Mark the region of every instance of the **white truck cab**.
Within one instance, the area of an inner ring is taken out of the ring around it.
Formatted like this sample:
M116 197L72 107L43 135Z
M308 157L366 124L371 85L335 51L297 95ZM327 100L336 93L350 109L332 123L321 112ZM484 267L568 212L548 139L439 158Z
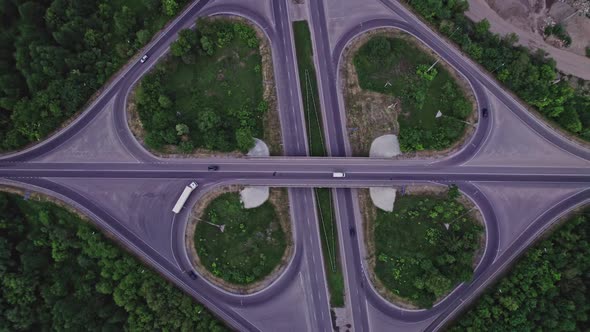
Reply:
M334 173L333 171L333 178L345 178L346 174L343 172L339 171L335 171Z
M175 214L178 214L182 209L188 198L192 192L193 191L199 186L196 182L192 182L186 186L181 194L172 210Z

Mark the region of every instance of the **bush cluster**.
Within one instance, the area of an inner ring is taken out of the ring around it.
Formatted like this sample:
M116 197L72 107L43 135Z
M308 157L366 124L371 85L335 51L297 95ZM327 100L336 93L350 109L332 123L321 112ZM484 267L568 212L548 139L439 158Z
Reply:
M551 26L547 26L544 30L544 34L547 36L554 35L564 43L564 46L568 47L571 45L572 41L571 37L569 35L564 26L560 24L558 24Z
M456 188L452 187L447 198L432 196L403 196L396 200L396 206L393 212L378 211L374 233L376 261L375 271L377 276L390 291L420 307L427 308L461 282L470 280L473 272L474 254L481 246L480 241L483 228L469 216L464 206L456 200L458 193Z
M226 281L236 284L249 284L264 278L279 264L286 249L286 236L279 221L274 206L268 201L259 207L245 210L237 193L225 193L214 200L208 205L202 219L197 225L194 238L196 251L203 265L214 275ZM224 225L223 233L214 225Z
M197 147L224 152L236 150L247 152L254 144L253 137L262 135L262 118L269 107L262 97L262 77L260 69L261 64L258 49L259 41L254 30L243 23L235 23L225 20L199 20L195 30L188 29L180 31L178 39L171 46L172 57L157 65L155 69L142 80L137 96L138 112L146 133L145 143L153 149L160 149L166 145L177 145L182 152L190 152Z

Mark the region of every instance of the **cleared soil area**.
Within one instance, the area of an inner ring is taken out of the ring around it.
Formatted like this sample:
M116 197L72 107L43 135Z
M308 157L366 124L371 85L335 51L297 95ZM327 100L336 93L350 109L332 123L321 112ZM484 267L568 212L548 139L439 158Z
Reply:
M443 298L459 283L464 280L469 280L485 245L481 215L468 199L460 197L453 200L448 200L446 187L438 186L407 186L404 194L396 200L394 211L390 213L376 209L370 201L368 190L359 190L359 200L362 214L367 254L368 271L373 283L382 296L397 305L408 308L427 308Z
M372 141L381 135L392 134L398 135L404 154L396 157L397 159L447 155L459 149L473 131L473 126L463 124L460 117L455 118L451 106L440 102L441 87L445 85L451 90L458 89L458 98L463 95L468 115L464 120L473 124L477 119L477 112L473 112L476 102L469 85L460 74L443 61L439 61L433 68L439 72L425 91L429 92L421 102L422 106L418 107L409 96L414 92L406 90L408 80L414 82L419 79L416 74L416 64L431 66L438 58L435 53L409 35L393 29L378 29L362 35L351 42L344 51L341 69L341 84L344 94L349 139L354 156L368 157ZM373 71L364 69L359 81L358 68L367 66L359 63L357 57L367 43L376 38L386 38L391 41L392 52L402 52L387 60L391 70ZM423 128L427 131L432 130L434 136L419 138L427 146L446 146L445 148L420 150L419 144L407 144L411 141L400 137L400 132L411 135L418 132L417 128ZM436 120L435 115L440 110L446 115ZM448 130L448 133L440 133L442 122ZM448 135L456 135L455 141ZM413 130L409 133L402 129Z
M149 133L140 119L138 108L138 93L143 93L142 84L146 77L135 87L128 97L127 109L128 113L128 124L136 138L151 152L162 157L193 157L216 156L243 157L244 152L231 148L232 144L220 143L233 141L237 130L230 130L228 126L241 126L244 122L238 118L246 110L265 104L267 109L261 115L253 115L247 118L252 125L251 135L262 140L268 145L271 155L282 155L280 124L278 112L271 51L266 35L245 19L233 17L208 18L205 22L223 22L244 24L254 30L259 43L257 48L252 49L236 36L234 41L219 49L211 56L204 54L197 54L194 63L187 63L171 55L165 56L152 72L156 71L159 66L166 66L170 77L166 79L166 93L174 102L176 122L188 125L189 131L180 137L180 144L166 144L156 149L151 147ZM172 130L167 128L161 130L163 135L174 136L175 134L163 132ZM219 126L213 133L204 135L202 131L208 131ZM254 113L259 111L247 111Z
M467 17L475 21L479 21L485 18L490 22L490 30L501 35L505 35L509 33L515 33L519 38L518 44L525 46L534 50L540 48L544 50L556 61L556 65L559 70L590 81L590 58L585 57L585 48L590 46L590 18L584 15L584 9L590 5L587 1L584 7L584 1L522 0L468 0L470 9L465 13ZM556 23L562 23L573 40L570 47L564 47L553 38L544 38L543 33L545 26ZM581 10L578 14L574 14L577 10Z
M243 209L239 200L240 186L230 186L210 191L199 200L192 211L187 228L186 245L195 268L210 281L227 290L242 294L251 293L265 288L282 273L293 253L293 245L287 191L283 188L271 188L269 201L255 209ZM224 224L223 232L218 228Z

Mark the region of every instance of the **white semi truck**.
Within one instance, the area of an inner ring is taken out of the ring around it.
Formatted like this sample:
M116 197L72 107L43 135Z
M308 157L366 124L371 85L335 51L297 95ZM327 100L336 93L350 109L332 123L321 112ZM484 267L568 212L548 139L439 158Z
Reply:
M175 214L178 214L181 210L186 202L191 193L199 186L196 182L191 182L190 184L186 186L181 194L172 210Z

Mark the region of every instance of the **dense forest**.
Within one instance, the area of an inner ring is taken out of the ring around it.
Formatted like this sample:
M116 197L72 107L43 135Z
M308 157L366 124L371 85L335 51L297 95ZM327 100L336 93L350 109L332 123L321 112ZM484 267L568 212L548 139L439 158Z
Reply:
M82 107L93 93L97 91L123 64L151 39L152 35L179 11L187 0L147 0L125 1L90 0L0 0L0 150L12 150L43 138L52 132Z
M569 220L546 239L536 245L516 264L511 272L478 301L476 305L449 330L454 331L590 331L590 209Z
M186 29L179 32L179 37L171 46L170 55L143 78L136 95L138 113L145 131L145 144L154 149L161 150L167 147L176 146L183 152L188 153L197 148L227 152L237 150L247 152L254 144L254 137L264 139L263 118L269 106L263 99L262 64L258 48L259 42L254 29L243 23L225 19L200 19L195 29Z
M515 45L518 39L516 35L512 34L502 37L489 31L489 22L485 20L474 24L462 14L468 7L468 1L408 0L408 5L412 7L427 20L460 46L463 51L486 68L495 75L497 79L514 92L523 100L537 109L545 116L554 121L570 132L586 140L590 140L590 92L572 88L565 80L559 80L554 60L545 57L545 52L541 50L532 54L527 48Z
M125 252L115 246L92 226L75 215L51 203L24 200L19 195L0 193L0 331L221 331L226 329L207 310Z

